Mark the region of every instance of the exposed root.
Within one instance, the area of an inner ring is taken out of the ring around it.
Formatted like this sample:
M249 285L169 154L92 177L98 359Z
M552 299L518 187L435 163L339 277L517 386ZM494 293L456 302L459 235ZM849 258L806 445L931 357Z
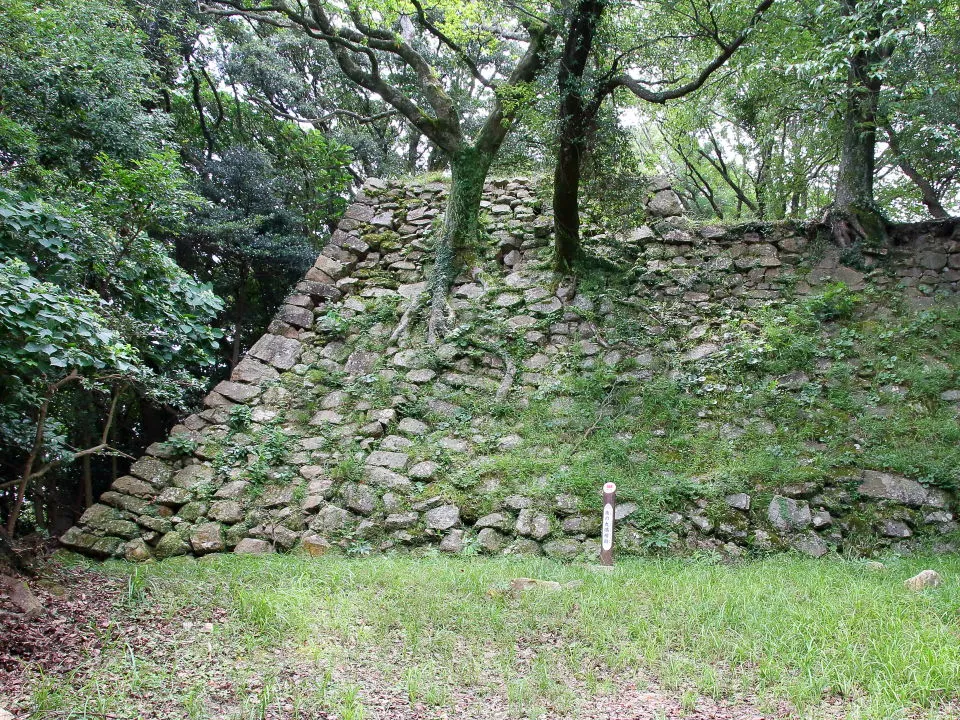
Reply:
M873 208L853 208L842 210L831 207L826 210L820 222L828 228L838 246L845 249L860 244L875 247L886 245L889 239L886 219Z
M481 349L496 355L502 360L505 366L505 370L495 395L495 401L501 402L506 398L513 386L518 369L516 362L507 352L500 348L489 343L474 340L473 344Z
M398 324L392 333L388 341L388 346L395 344L404 334L408 328L412 320L424 305L425 299L427 297L426 293L422 293L414 298L402 315Z
M431 309L428 321L428 326L427 339L428 345L434 346L447 334L455 319L455 315L453 309L447 301L446 293L434 293L431 304Z
M500 384L495 395L495 400L499 402L503 401L509 393L512 388L517 372L517 367L516 363L510 355L504 352L498 353L505 364L506 368Z

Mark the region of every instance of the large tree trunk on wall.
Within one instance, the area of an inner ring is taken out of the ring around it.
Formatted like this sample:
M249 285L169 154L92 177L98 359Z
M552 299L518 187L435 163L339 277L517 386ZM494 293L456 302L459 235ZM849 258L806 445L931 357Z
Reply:
M860 241L878 245L886 240L886 222L877 209L874 202L875 155L879 97L882 82L873 74L875 65L881 58L879 53L860 51L849 58L841 157L830 223L835 236L842 246ZM847 13L853 15L857 10L858 0L843 0Z
M451 174L451 184L442 229L436 243L434 264L430 280L430 312L428 328L428 343L434 344L443 336L448 328L448 305L447 298L451 285L468 261L475 257L479 239L479 212L484 183L494 155L470 148L458 152L450 158Z
M558 270L570 271L580 253L579 214L579 192L583 153L585 148L587 131L592 118L585 107L583 88L583 76L591 50L596 29L608 0L579 0L571 19L558 74L558 87L561 95L558 136L558 154L555 168L553 201L555 242L555 264Z

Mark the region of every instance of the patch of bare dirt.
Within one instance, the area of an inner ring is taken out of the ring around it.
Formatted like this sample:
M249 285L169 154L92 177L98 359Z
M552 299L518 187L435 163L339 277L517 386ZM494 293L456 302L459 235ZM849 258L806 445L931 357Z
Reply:
M25 679L31 671L41 671L45 674L63 674L77 667L100 650L104 639L104 629L109 627L112 608L124 592L124 580L109 577L77 567L67 568L51 564L44 567L37 577L16 577L18 581L24 582L41 605L41 611L32 618L12 601L9 590L0 585L0 688L7 697L18 697Z

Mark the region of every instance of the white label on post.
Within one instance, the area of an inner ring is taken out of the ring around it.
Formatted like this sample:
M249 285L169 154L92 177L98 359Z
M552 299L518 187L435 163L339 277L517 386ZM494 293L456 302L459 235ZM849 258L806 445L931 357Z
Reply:
M613 530L614 512L612 504L605 504L603 511L602 529L601 536L601 545L603 550L608 550L612 548L613 540Z

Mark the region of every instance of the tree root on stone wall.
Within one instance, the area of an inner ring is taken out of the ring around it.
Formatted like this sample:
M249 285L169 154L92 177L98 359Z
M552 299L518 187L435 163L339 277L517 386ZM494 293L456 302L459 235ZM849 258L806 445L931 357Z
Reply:
M490 343L475 340L471 340L472 344L481 349L491 353L499 357L504 362L505 370L500 383L494 397L496 402L501 402L506 398L513 386L518 369L516 362L511 355L501 348Z
M430 315L428 320L427 343L432 346L437 344L448 332L455 320L455 314L447 299L446 293L435 293L432 298Z
M889 242L888 223L876 209L870 208L854 207L846 209L840 209L832 206L827 208L821 220L821 224L826 227L838 246L842 248L849 248L859 244L875 247L882 247Z
M392 333L388 341L388 346L397 343L407 330L413 318L417 315L424 305L427 294L422 292L412 300L402 315L398 324Z
M506 368L500 384L495 395L495 401L502 402L506 397L512 388L517 372L517 367L516 363L508 353L503 352L499 354L505 364Z

